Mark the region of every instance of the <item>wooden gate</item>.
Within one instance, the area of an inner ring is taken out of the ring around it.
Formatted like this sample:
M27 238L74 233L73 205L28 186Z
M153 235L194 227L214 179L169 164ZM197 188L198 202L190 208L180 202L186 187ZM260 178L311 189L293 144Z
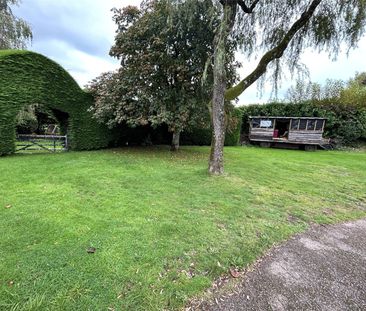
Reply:
M34 152L44 151L53 152L60 152L68 150L68 143L67 136L51 135L28 135L19 134L17 137L16 148L16 152L29 152L27 151Z

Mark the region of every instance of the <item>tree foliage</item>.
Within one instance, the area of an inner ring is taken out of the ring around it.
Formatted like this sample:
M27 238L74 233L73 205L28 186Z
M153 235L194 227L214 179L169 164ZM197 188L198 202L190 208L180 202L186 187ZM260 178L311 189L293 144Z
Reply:
M214 133L209 167L209 171L215 174L223 173L223 145L224 125L222 113L222 108L225 100L232 100L236 98L257 80L263 79L269 72L275 87L281 79L281 73L284 64L293 73L304 68L300 62L300 54L307 48L312 48L319 51L323 50L328 51L330 55L336 57L343 42L350 48L354 47L365 31L366 19L366 0L353 0L347 1L337 0L218 0L222 7L222 16L221 25L217 29L215 52L218 56L215 60L218 74L214 79L215 90L220 90L213 98ZM248 59L255 57L260 58L254 70L235 86L222 91L225 80L221 82L225 66L219 56L227 41L230 36L234 38Z
M338 100L341 94L345 87L345 82L341 80L327 79L325 85L321 85L317 83L309 81L310 82L300 81L302 80L297 81L295 85L290 87L287 91L285 96L285 100L291 103L300 103L308 101L316 102L325 101L329 101Z
M20 2L20 0L0 0L0 49L24 49L32 38L32 34L31 29L27 22L22 19L15 16L11 8L12 5L18 5Z
M304 69L300 61L301 54L306 48L311 48L317 51L327 51L331 57L337 57L343 43L349 48L356 47L359 40L365 32L366 20L366 0L353 0L349 1L335 0L266 0L254 1L252 10L238 10L233 34L242 51L247 57L264 55L260 58L257 68L239 83L242 87L241 92L268 72L275 83L281 80L281 74L284 67L295 73ZM237 0L239 7L244 7L245 3L251 1ZM226 97L233 99L228 92Z
M339 102L356 107L361 108L366 110L366 72L361 73L357 73L354 78L349 81L347 87L343 89L341 93L339 98ZM366 123L365 126L366 129Z
M51 109L39 104L35 103L24 107L20 110L16 117L16 121L17 133L26 134L30 134L34 133L39 134L44 134L48 124L58 124L60 123L54 115Z
M288 90L285 96L285 100L291 103L299 103L308 102L328 104L332 104L336 103L338 105L349 106L366 109L366 72L362 73L356 73L354 77L347 82L340 80L335 80L329 79L322 85L312 82L308 82L298 81L295 86L291 86Z
M215 8L210 0L199 1L191 0L179 4L166 0L145 1L140 8L129 6L122 9L114 9L114 19L118 28L114 46L109 53L121 61L121 67L117 72L104 74L92 81L89 87L95 95L96 101L95 106L91 108L96 118L105 122L110 126L120 123L125 123L131 126L136 126L150 124L154 126L166 124L171 132L178 134L182 131L193 127L208 126L209 122L209 114L208 103L212 90L212 71L207 65L211 60L213 49L214 30L218 22L218 16ZM230 83L235 79L234 45L230 44L227 51Z

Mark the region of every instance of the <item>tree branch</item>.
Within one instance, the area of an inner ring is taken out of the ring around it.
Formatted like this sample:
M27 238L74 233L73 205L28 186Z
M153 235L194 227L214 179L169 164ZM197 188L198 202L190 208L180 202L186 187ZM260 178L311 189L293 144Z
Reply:
M245 2L243 1L245 0L237 0L238 5L241 7L244 12L249 14L253 13L253 11L255 7L259 1L260 0L254 0L254 1L251 6L247 6Z
M309 7L292 26L278 45L264 54L254 71L250 74L237 85L229 89L225 93L225 100L233 100L241 94L260 77L266 72L268 64L272 61L281 57L288 46L290 42L298 31L307 24L310 19L313 15L316 9L323 0L313 0Z

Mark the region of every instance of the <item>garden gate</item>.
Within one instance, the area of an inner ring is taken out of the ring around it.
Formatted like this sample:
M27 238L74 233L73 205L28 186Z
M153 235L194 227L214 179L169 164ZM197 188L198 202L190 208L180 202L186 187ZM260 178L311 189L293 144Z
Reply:
M67 136L53 135L28 135L19 134L17 137L16 148L16 152L33 151L46 151L53 152L68 151L68 143Z

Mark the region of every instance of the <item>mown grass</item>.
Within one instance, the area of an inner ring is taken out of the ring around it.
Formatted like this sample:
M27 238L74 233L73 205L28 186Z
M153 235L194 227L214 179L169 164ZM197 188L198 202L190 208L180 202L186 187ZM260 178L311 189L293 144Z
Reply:
M168 310L181 308L188 299L203 292L220 275L226 273L231 266L243 267L251 263L274 243L284 240L294 233L305 230L309 223L333 223L366 216L366 152L323 152L309 153L298 151L234 147L225 149L226 175L221 177L209 177L206 172L209 148L203 147L187 147L174 155L165 148L131 148L101 151L38 155L22 155L0 158L0 310L7 310ZM91 246L96 248L95 254L88 254L86 250Z

